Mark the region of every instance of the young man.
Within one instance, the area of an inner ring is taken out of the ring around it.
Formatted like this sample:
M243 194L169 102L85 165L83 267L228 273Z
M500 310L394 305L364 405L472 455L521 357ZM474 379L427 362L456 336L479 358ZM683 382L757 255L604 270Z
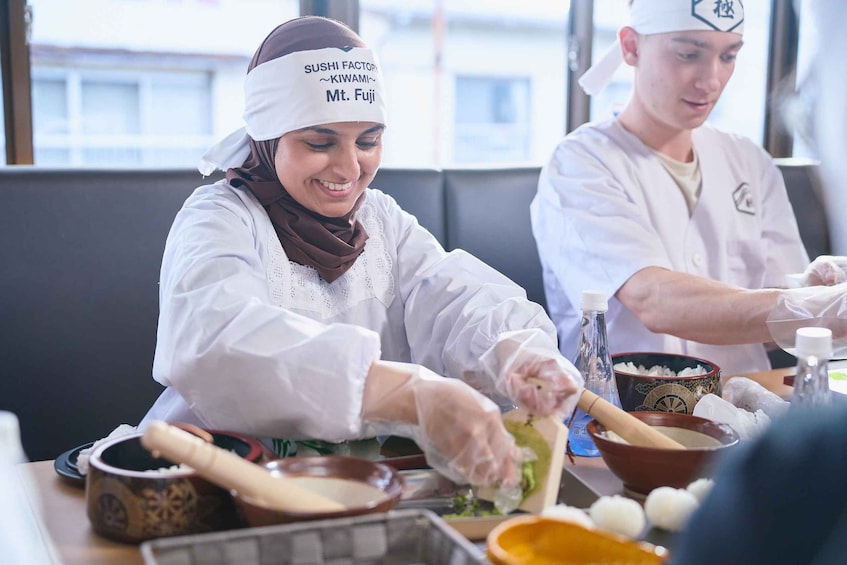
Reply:
M804 271L809 263L781 175L768 154L750 140L704 125L731 76L743 41L744 10L741 2L711 2L671 0L637 0L632 4L631 25L620 29L616 46L579 81L590 95L601 90L621 60L635 69L632 97L617 118L581 126L562 141L541 173L538 192L531 206L533 228L540 253L550 314L558 326L561 350L572 359L580 324L579 297L584 289L602 290L612 297L607 315L610 347L615 351L661 351L688 354L716 362L727 375L769 368L764 342L772 341L765 320L778 299L786 274Z
M756 441L748 442L724 461L714 477L715 486L675 540L673 562L687 565L784 563L826 565L844 563L847 552L847 482L839 479L847 469L847 413L842 400L826 407L795 411L775 422ZM815 139L826 185L838 198L847 193L847 162L844 158L847 147L847 107L844 103L847 79L842 60L847 44L844 28L847 23L847 5L839 1L813 3L810 14L816 15L819 43L826 47L817 51L815 62L821 72L811 117L816 121Z

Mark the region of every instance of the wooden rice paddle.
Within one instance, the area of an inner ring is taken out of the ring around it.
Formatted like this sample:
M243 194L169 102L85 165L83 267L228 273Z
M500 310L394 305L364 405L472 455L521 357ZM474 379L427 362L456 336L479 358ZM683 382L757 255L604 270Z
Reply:
M578 402L578 407L601 424L608 430L612 431L631 444L647 447L670 449L686 449L683 445L667 436L621 409L608 402L589 390L584 390Z
M177 463L183 463L193 468L199 475L213 483L226 489L234 489L241 495L262 506L275 510L301 512L333 512L347 509L343 504L300 486L293 481L283 477L273 476L264 468L181 429L161 421L152 421L141 438L142 445L156 455L160 454Z

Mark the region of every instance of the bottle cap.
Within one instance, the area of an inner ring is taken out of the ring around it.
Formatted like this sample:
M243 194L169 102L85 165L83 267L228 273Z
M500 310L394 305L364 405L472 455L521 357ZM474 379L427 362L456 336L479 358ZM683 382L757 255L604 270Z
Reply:
M813 356L828 359L832 356L832 331L826 328L814 327L804 327L796 330L795 343L797 356L802 357Z
M606 295L603 291L590 290L586 290L582 292L581 307L581 311L593 311L606 312L608 309L608 300Z
M26 461L21 442L19 422L17 417L14 413L7 411L0 411L0 457L4 457L5 461L0 461L1 464L10 463L22 463Z

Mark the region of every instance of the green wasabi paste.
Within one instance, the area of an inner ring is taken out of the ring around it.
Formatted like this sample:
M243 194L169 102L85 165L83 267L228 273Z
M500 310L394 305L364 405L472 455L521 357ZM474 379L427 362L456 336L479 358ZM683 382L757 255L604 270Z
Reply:
M513 435L518 446L531 449L536 454L536 460L523 463L521 485L523 493L523 500L530 496L547 477L551 461L551 454L550 449L541 433L532 426L531 422L522 422L506 420L504 424L507 430Z

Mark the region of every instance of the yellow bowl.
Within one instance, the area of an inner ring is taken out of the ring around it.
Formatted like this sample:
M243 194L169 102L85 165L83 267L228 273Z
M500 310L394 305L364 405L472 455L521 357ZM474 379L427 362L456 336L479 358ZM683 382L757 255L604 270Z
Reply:
M599 530L588 529L579 525L549 517L531 515L515 517L502 523L490 532L486 540L487 557L496 565L554 565L603 564L654 565L663 564L670 554L665 548L637 541Z

